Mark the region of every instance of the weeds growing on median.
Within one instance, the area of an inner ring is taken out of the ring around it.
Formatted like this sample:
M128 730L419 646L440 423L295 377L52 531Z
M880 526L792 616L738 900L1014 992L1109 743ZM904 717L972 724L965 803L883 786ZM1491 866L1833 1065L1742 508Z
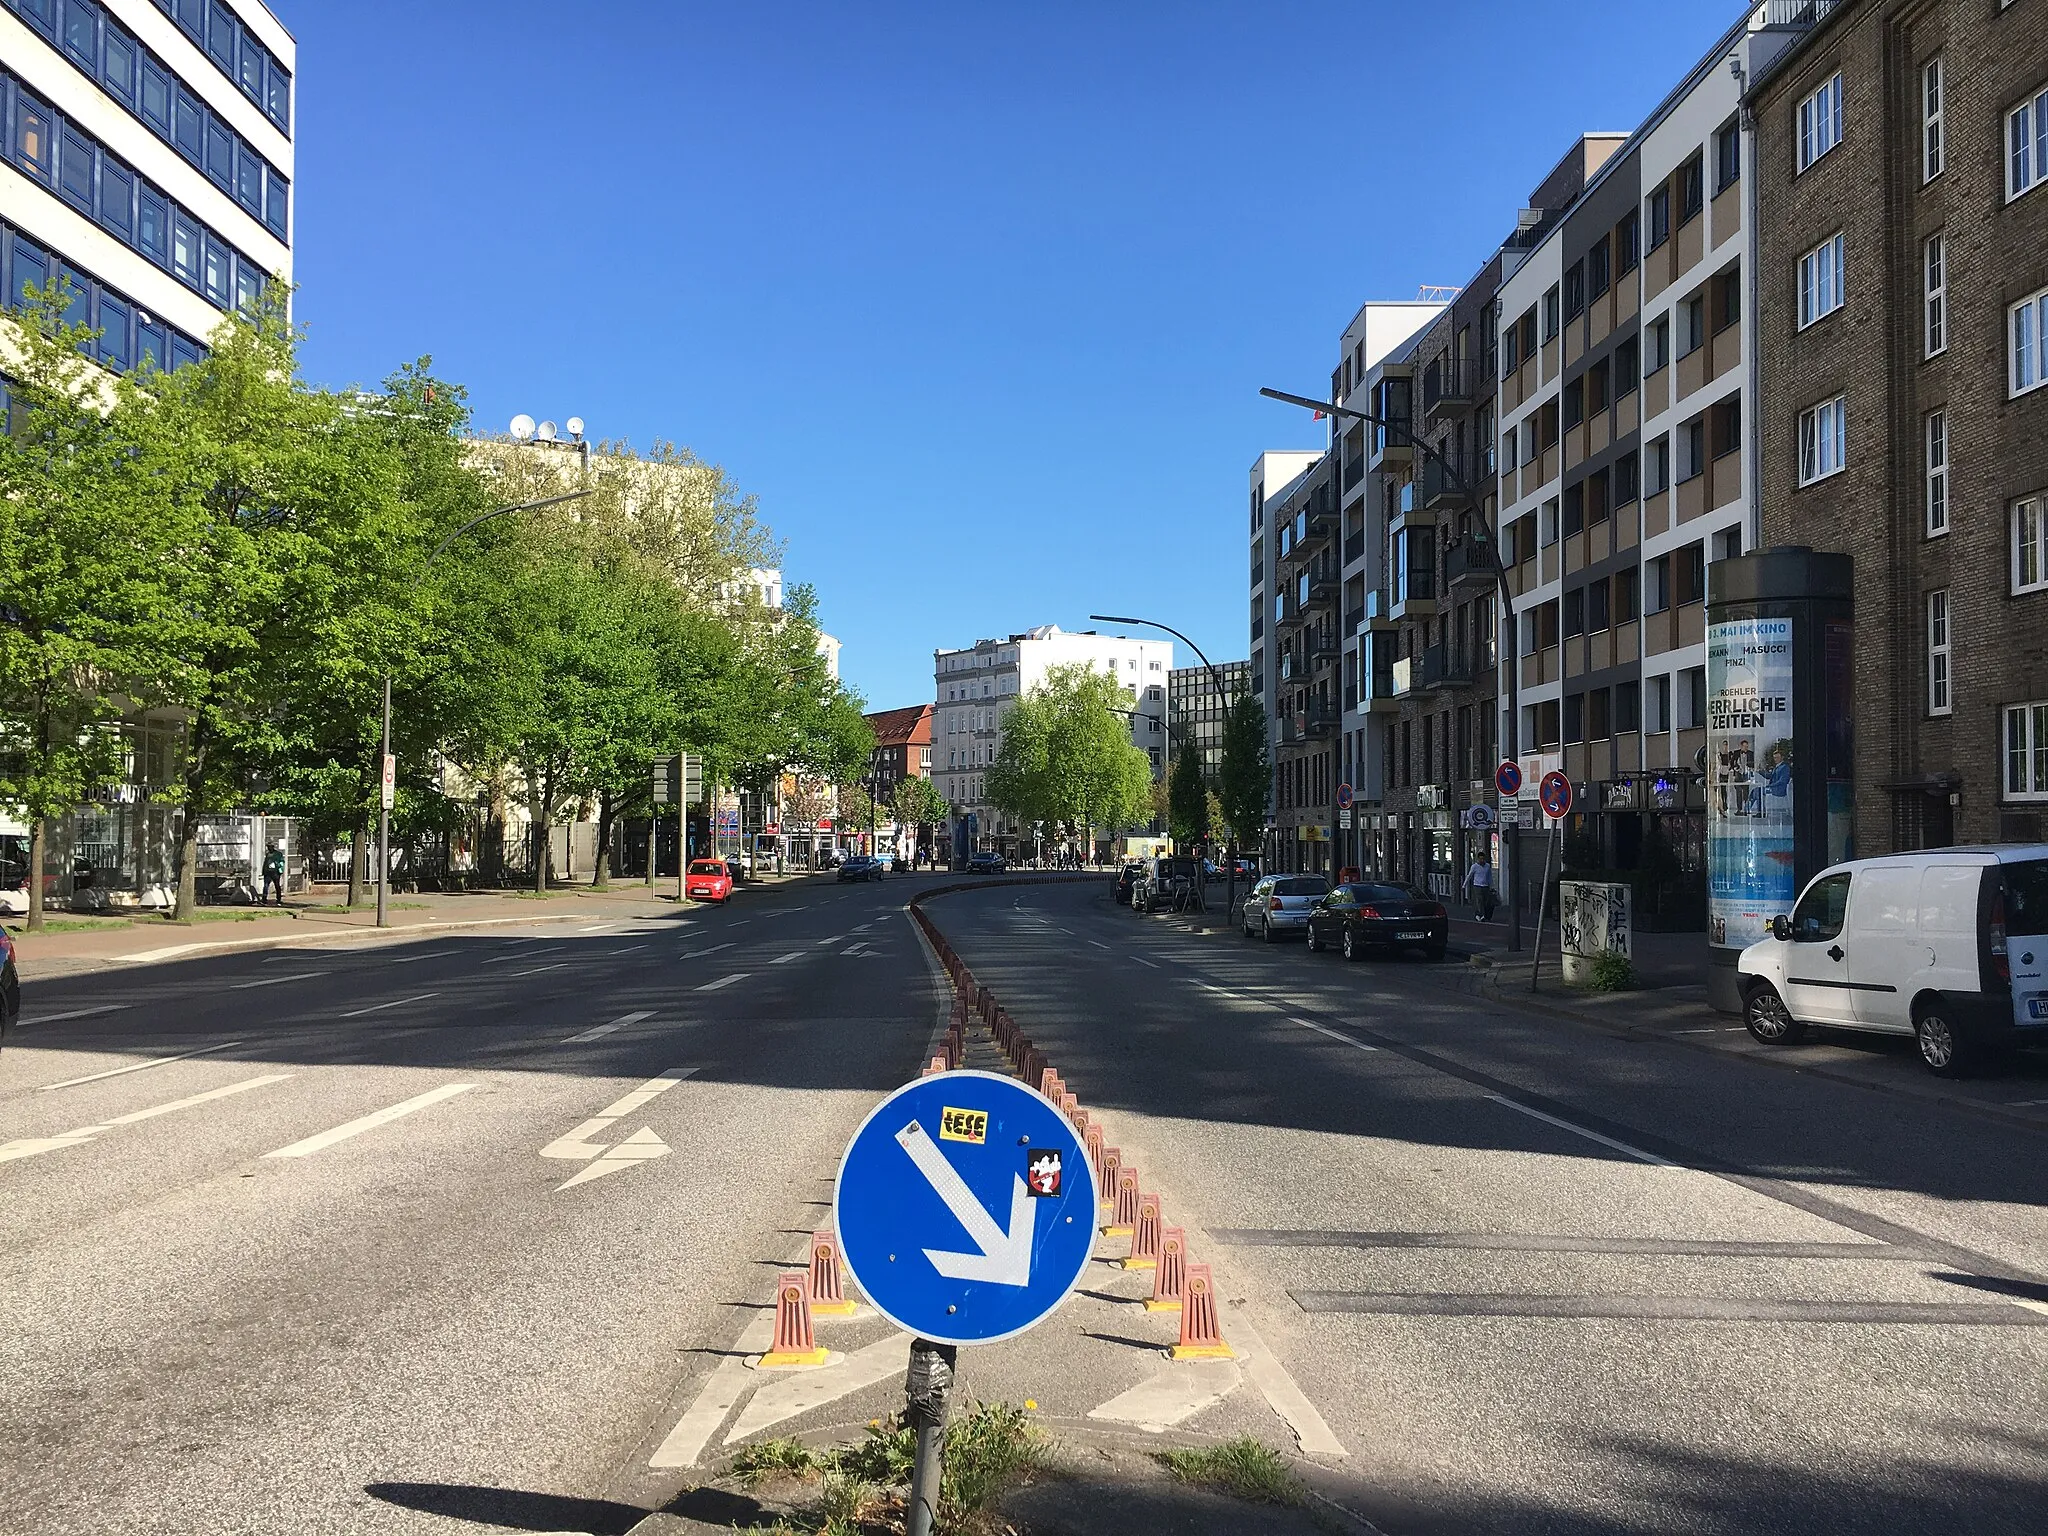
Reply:
M1249 1501L1291 1506L1302 1502L1303 1492L1295 1474L1283 1456L1250 1436L1242 1436L1216 1446L1160 1452L1155 1458L1180 1482L1207 1488Z
M1630 959L1625 955L1611 951L1604 951L1594 958L1587 984L1592 990L1610 992L1634 989L1638 983Z

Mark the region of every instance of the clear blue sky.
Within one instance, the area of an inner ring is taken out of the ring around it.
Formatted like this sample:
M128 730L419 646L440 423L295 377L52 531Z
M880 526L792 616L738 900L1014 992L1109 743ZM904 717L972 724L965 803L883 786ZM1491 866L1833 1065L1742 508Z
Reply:
M786 577L816 585L848 679L878 709L931 698L930 650L1047 622L1081 628L1089 611L1144 613L1188 631L1216 661L1247 653L1246 469L1260 449L1319 445L1321 426L1255 393L1262 383L1313 394L1331 369L1339 331L1361 302L1464 281L1501 240L1530 191L1581 130L1633 128L1744 7L1735 0L1637 0L1183 4L563 3L516 0L273 0L299 41L296 262L309 377L325 384L371 382L420 353L470 389L480 425L498 430L516 412L585 418L595 436L670 437L728 468L787 544Z

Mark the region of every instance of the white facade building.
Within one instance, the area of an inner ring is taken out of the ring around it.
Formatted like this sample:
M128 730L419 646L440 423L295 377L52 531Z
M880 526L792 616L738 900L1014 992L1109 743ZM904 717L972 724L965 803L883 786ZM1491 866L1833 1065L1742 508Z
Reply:
M1109 673L1121 683L1129 697L1131 741L1149 755L1155 779L1164 772L1167 753L1168 675L1174 666L1172 642L1062 630L1049 624L1001 639L985 639L968 648L936 651L931 778L954 811L948 835L962 818L972 817L973 836L982 846L1013 845L1030 830L1002 817L986 799L985 773L1001 745L1003 715L1055 666L1078 663Z

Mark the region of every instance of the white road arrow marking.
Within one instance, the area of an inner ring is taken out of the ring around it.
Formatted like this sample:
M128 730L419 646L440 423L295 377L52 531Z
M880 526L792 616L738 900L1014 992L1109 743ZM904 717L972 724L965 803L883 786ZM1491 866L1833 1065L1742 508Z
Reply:
M564 1160L581 1160L599 1157L607 1151L606 1144L590 1142L586 1138L604 1133L620 1119L630 1115L680 1082L696 1073L697 1067L672 1068L617 1100L598 1115L587 1120L566 1135L550 1143L540 1151L541 1157ZM647 1014L627 1016L621 1023ZM641 1135L652 1135L652 1131L642 1131Z
M651 1128L643 1127L558 1187L558 1191L597 1179L647 1161L668 1155L672 1150Z
M916 1120L911 1122L895 1138L980 1251L972 1254L927 1249L923 1252L942 1276L1021 1287L1029 1285L1035 1220L1031 1196L1021 1175L1013 1175L1008 1231L1000 1227Z

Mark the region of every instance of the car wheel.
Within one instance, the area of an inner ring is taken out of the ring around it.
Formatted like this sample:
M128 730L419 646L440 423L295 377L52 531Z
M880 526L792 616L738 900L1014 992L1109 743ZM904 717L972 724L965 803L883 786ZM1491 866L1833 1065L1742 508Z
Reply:
M1270 944L1274 942L1276 937L1269 918L1261 918L1261 935L1263 942Z
M1949 1023L1939 1000L1921 1006L1916 1012L1914 1022L1915 1037L1923 1064L1936 1076L1953 1077L1965 1075L1974 1063L1974 1054Z
M1319 953L1324 947L1313 921L1306 926L1306 947L1310 953Z
M1765 1044L1786 1045L1797 1043L1805 1035L1805 1024L1793 1017L1777 990L1768 983L1757 983L1744 994L1743 1017L1747 1028L1754 1038Z
M1362 958L1364 947L1362 941L1353 929L1347 926L1342 936L1341 951L1345 961L1356 961Z

